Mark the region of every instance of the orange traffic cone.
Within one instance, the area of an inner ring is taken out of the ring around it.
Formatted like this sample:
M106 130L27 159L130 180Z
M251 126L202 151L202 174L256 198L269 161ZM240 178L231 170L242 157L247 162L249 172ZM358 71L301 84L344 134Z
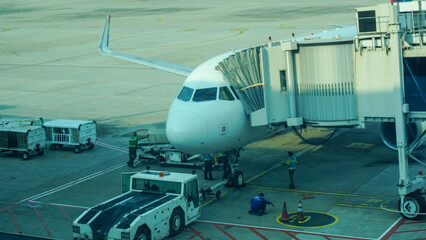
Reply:
M282 222L284 221L288 221L289 219L287 212L286 204L285 200L283 204L282 215L279 220Z
M297 215L297 220L301 221L302 220L304 219L303 211L302 206L301 200L299 200Z

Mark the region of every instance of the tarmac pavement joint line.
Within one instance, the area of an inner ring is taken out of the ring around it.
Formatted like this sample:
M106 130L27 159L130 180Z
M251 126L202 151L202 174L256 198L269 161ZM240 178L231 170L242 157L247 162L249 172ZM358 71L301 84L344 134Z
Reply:
M54 110L66 108L67 107L81 104L107 98L126 94L134 92L143 89L147 89L160 86L162 85L166 85L166 83L155 83L157 84L152 84L145 86L140 87L138 88L134 88L120 92L104 95L86 99L80 101L68 103L47 109L39 110L41 111L31 113L27 115L17 117L30 117L34 115Z
M227 226L244 228L260 230L284 232L288 234L298 234L316 236L326 237L330 237L344 239L365 240L375 240L377 239L361 237L348 236L332 234L326 234L313 232L305 231L294 230L278 228L266 227L249 225L239 224L220 222L204 220L196 220L196 222L209 224L216 225L222 225Z
M110 172L127 165L127 163L123 163L114 166L107 169L103 170L97 172L81 178L67 183L60 186L35 195L31 197L24 199L18 202L31 202L40 198L47 196L65 189L91 179L104 174Z
M255 188L267 190L284 191L290 192L305 193L315 194L326 195L338 196L353 197L365 198L369 198L373 199L377 197L373 196L363 195L350 194L340 193L322 192L316 191L296 190L280 188L265 187L257 186L250 186L251 188Z
M394 212L396 212L400 213L401 212L396 210L398 209L392 209L386 208L386 209L378 207L374 207L358 205L344 204L337 204L337 206L347 207L360 208L370 209L383 210Z
M287 160L284 160L274 165L268 169L262 172L246 181L244 182L249 183L253 181L271 171L277 168L282 166L286 161ZM294 154L296 158L309 151L316 147L314 146L308 146L298 152Z
M272 170L273 170L281 166L287 160L284 160L274 165L268 169L260 173L246 181L245 182L245 183L249 183L264 175ZM308 146L296 153L295 154L296 157L298 157L310 150L316 147L314 146ZM212 199L202 204L201 207L203 207L215 201L216 199L217 198L212 198ZM224 196L231 192L235 191L235 188L231 189L229 189L229 190L221 194L221 196Z

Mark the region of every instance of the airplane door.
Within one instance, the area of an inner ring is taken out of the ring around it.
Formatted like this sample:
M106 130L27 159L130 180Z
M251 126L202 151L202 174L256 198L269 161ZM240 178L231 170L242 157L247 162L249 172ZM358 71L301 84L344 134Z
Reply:
M185 197L186 197L188 201L187 208L187 212L188 220L191 221L196 217L200 215L200 203L198 191L198 183L196 179L193 180L185 184Z
M138 172L123 172L125 173L121 173L122 192L123 193L128 192L130 189L130 182L131 176L137 173Z

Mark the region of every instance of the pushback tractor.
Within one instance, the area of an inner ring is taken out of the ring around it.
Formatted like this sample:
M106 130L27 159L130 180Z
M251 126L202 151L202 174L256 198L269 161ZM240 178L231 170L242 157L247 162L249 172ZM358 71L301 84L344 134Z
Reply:
M123 173L122 178L123 194L106 201L87 210L76 219L73 223L73 236L75 240L80 239L86 239L90 240L101 239L146 240L144 239L162 239L168 236L175 236L187 225L193 222L200 217L199 182L196 174L189 174L163 171L145 170L138 173Z

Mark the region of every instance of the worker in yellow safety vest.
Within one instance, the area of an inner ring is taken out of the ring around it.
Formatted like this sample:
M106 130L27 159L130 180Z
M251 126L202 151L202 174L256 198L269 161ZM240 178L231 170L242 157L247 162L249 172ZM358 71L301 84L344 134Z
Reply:
M148 137L149 135L148 133L147 135L140 137L138 137L136 132L134 132L129 138L129 160L127 163L129 167L133 167L134 161L137 155L136 153L137 151L138 144L138 140L140 140Z
M294 152L289 151L288 153L288 157L284 165L287 165L289 174L290 180L289 188L292 189L296 188L295 187L294 180L293 176L297 165L297 160L293 153Z

